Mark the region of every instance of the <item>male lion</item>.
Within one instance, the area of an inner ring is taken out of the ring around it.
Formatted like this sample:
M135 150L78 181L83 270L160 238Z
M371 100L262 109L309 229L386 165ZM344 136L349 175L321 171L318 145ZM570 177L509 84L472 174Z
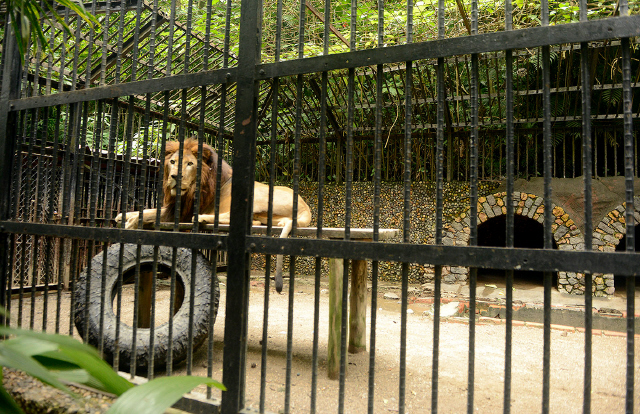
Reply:
M182 166L180 222L191 222L194 212L198 155L198 141L188 138L184 143ZM218 164L218 155L209 145L203 144L200 204L199 222L213 225L215 218L216 173ZM164 197L161 212L161 221L170 222L174 221L180 143L175 141L166 142L163 185ZM273 204L273 225L282 227L281 238L287 237L292 229L293 219L293 189L277 185L274 189ZM232 169L227 162L222 160L219 218L220 224L229 224L230 218L232 178ZM253 224L267 224L268 214L269 186L259 182L254 182ZM306 227L312 222L310 208L302 198L298 195L297 226ZM283 256L278 254L276 266L276 289L279 293L283 287L282 274ZM125 228L129 229L138 228L139 212L129 212L124 218L126 222ZM145 209L142 213L144 223L154 223L157 209ZM118 224L124 219L120 213L115 219Z

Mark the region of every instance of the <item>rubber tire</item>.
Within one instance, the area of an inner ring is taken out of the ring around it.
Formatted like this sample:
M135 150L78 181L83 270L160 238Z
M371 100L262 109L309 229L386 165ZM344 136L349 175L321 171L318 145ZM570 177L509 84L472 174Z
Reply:
M173 317L173 340L169 345L169 322L155 327L154 358L154 369L166 367L169 346L173 347L172 360L176 364L186 359L189 345L188 336L191 281L192 250L178 247L176 258L176 280L181 279L184 289L184 298L181 307ZM89 344L99 347L99 338L101 295L101 282L103 267L104 251L92 258L91 266L89 304L86 303L86 292L87 268L82 272L76 284L74 322L79 334L83 337L88 323L88 338L84 338ZM199 252L196 259L196 287L193 311L193 350L197 349L208 337L211 290L213 284L213 323L217 314L219 299L218 279L212 279L213 274L211 263ZM108 248L106 268L106 294L110 301L105 301L104 308L103 357L108 363L113 363L115 351L117 321L112 304L116 294L119 264L120 244L114 244ZM119 344L119 369L130 369L133 334L133 327L120 321ZM144 370L149 367L150 349L150 328L138 328L136 340L136 367ZM135 271L137 252L137 244L125 244L123 258L123 274L130 270ZM171 268L173 248L167 247L159 247L158 263ZM143 245L141 249L140 264L153 264L154 247ZM88 320L85 320L85 310L88 306Z

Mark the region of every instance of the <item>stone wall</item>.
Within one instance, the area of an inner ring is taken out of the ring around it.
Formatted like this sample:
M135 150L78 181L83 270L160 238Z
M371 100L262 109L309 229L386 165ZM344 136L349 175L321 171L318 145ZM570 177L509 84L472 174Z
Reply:
M556 188L560 188L552 204L552 234L558 250L584 250L584 226L581 220L584 213L578 210L579 197L558 197L565 193L570 195L570 187L580 186L581 181L574 179L563 181L555 179ZM467 182L444 183L444 206L443 245L466 246L469 242L470 226L469 186ZM602 200L611 205L613 197L603 197L604 191L595 191L599 187L594 185L594 205L599 206L594 211L593 249L613 252L625 234L624 202L610 211ZM435 184L428 182L412 183L411 192L411 243L435 244ZM390 242L402 242L404 187L402 183L382 183L381 196L380 227L401 229L400 235ZM498 216L506 214L506 193L501 190L504 183L494 182L480 182L479 186L478 213L478 225ZM351 228L362 227L369 228L373 226L373 184L368 182L353 183L352 195ZM344 227L346 213L345 186L325 185L323 195L324 213L323 222L324 227ZM543 223L544 209L543 199L539 194L515 190L514 195L515 214ZM573 294L585 294L584 273L558 271L558 289ZM317 224L318 184L307 182L300 185L300 193L309 205L313 214L312 227ZM614 274L593 274L593 294L598 295L610 295L614 293ZM425 283L433 280L434 270L432 266L412 264L410 268L409 283ZM443 266L443 282L452 283L467 283L469 271L467 267ZM401 281L401 264L393 262L380 262L379 267L379 279L387 281ZM295 272L310 275L315 273L315 258L298 257ZM264 270L264 255L253 255L253 270ZM640 223L640 197L636 197L634 205L636 224ZM612 195L617 186L609 185L615 181L610 179L603 188ZM324 276L328 273L328 260L323 258L321 271ZM285 258L285 270L288 269L288 258ZM598 217L601 211L608 212L602 217ZM271 269L275 271L275 259ZM534 182L525 184L532 186Z
M626 221L625 217L626 203L622 203L614 209L609 212L600 222L594 230L592 242L593 248L601 251L614 252L620 241L626 235ZM594 283L605 285L605 294L613 294L615 290L614 285L614 274L594 274ZM640 224L640 197L634 197L634 225Z
M435 231L436 189L435 184L430 182L415 182L411 188L411 243L435 244ZM381 183L381 195L380 228L396 228L401 230L400 235L390 242L402 242L404 188L403 183ZM373 224L373 203L374 187L372 182L354 182L352 188L351 227L362 227L371 228ZM323 198L324 210L323 227L344 227L346 211L345 185L324 185ZM469 183L465 182L444 183L444 220L449 221L469 208ZM309 205L313 215L311 227L316 225L318 216L318 185L314 182L302 182L300 186L300 194ZM379 276L382 281L401 281L401 265L394 262L382 262L379 266ZM432 266L412 265L410 270L409 279L411 283L423 283L433 280L433 270ZM310 275L315 273L315 259L310 257L299 257L296 263L296 272ZM499 182L481 182L478 186L479 195L487 195L493 193L499 186ZM252 266L254 270L264 270L264 255L254 255ZM328 273L328 260L323 258L323 275ZM288 258L285 258L285 272L288 268ZM272 262L272 271L275 271L275 258ZM449 269L443 269L444 276L449 273Z

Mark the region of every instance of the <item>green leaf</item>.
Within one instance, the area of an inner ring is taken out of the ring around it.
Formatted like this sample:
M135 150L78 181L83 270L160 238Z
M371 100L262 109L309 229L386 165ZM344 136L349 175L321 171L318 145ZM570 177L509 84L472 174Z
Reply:
M34 359L21 353L7 346L0 346L0 366L7 367L22 371L38 379L43 382L61 390L71 395L75 395L73 393L42 365Z
M111 366L95 355L82 352L77 352L64 348L60 348L62 352L81 368L85 369L90 375L103 385L97 388L117 395L121 395L134 386L124 378L120 376L113 370Z
M43 354L54 351L57 351L59 345L46 341L29 337L19 337L3 341L4 345L22 353L27 356L31 356Z
M62 381L88 385L92 382L92 377L85 371L87 370L76 368L78 369L65 369L52 372L56 377Z
M177 376L173 377L165 377L157 378L147 383L138 386L128 391L119 398L111 407L106 414L129 414L133 412L137 414L151 414L162 413L180 399L183 395L199 385L204 384L224 390L227 390L221 383L207 378L191 376Z
M0 381L0 407L2 407L2 413L7 414L24 414L24 413L11 396L4 388Z
M34 338L64 346L69 349L90 354L99 357L99 353L96 349L77 340L69 336L63 335L26 330L4 327L0 327L0 335L13 336L18 336Z

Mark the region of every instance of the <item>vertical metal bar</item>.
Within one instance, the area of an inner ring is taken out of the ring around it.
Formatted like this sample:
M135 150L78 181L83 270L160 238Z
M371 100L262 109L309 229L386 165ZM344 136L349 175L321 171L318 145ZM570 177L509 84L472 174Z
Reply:
M102 101L98 101L95 116L94 128L93 132L94 144L91 155L91 165L89 183L89 195L91 198L85 201L89 202L89 212L90 219L89 226L96 227L96 216L98 197L99 170L100 166L99 160L101 136L102 132L101 124L102 112ZM85 77L87 83L91 76L91 57L93 53L93 49L95 32L93 25L89 31L89 36L86 71ZM88 242L87 266L85 274L90 275L92 271L92 258L95 246L95 242L92 240ZM85 303L90 303L91 282L91 278L87 277L85 283ZM89 317L89 305L84 308L84 317L87 321ZM89 324L85 324L85 331L81 337L88 338ZM96 0L92 0L91 13L95 15L96 7ZM50 217L52 217L52 197L50 194Z
M469 150L470 162L470 238L469 243L472 247L477 245L478 187L478 146L479 142L478 129L478 109L479 104L478 79L478 62L479 58L478 54L472 54L471 57L470 91L471 99L471 129ZM472 414L474 410L475 357L475 327L477 268L471 268L469 278L469 288L470 292L469 307L469 339L468 362L468 389L467 412ZM476 0L472 0L471 5L471 35L476 35L478 32L478 5Z
M124 215L127 211L128 205L128 181L130 169L131 147L131 134L134 97L130 95L128 109L124 127L124 140L123 144L125 149L124 160L124 170L121 175L120 210ZM114 369L119 370L120 360L120 324L122 316L122 295L124 244L120 243L118 266L118 277L116 285L116 314L115 343L113 359L113 363ZM122 7L120 11L118 28L117 53L114 83L121 83L122 67L123 42L126 8ZM121 225L124 229L127 220L122 220Z
M172 260L170 274L170 289L169 312L172 313L175 305L176 283L177 249L175 246L172 250ZM178 165L178 175L176 179L176 188L181 188L183 155L184 149L184 116L182 116L178 131L179 150ZM171 0L170 36L169 37L170 51L173 50L173 46L175 31L173 27L175 23L177 2L176 0ZM178 231L178 226L181 216L181 192L176 192L174 210L174 231ZM173 369L173 348L169 346L167 354L167 367L166 372L167 376L171 376ZM172 344L173 336L173 317L168 320L168 341ZM170 58L167 63L166 72L168 77L171 73L171 66L172 62ZM183 90L182 105L182 115L186 112L184 91ZM165 96L165 102L168 106L170 93L166 91ZM166 132L166 127L167 123L165 118L164 128Z
M623 86L623 109L625 169L625 194L626 252L635 252L636 243L635 238L634 199L633 142L632 94L631 83L631 61L630 38L621 38ZM626 284L627 302L627 356L625 412L630 413L634 412L635 358L635 290L636 280L634 276L627 276ZM620 15L625 16L629 15L629 9L627 0L620 0Z
M382 147L382 112L383 104L382 100L383 96L384 68L382 64L378 64L376 68L376 101L375 124L374 153L374 165L373 238L374 242L379 240L380 213L381 179ZM379 272L379 263L376 259L372 264L371 316L369 349L369 370L368 393L368 414L374 414L375 377L376 355L376 335L378 280ZM384 0L378 0L378 22L377 33L378 39L377 48L384 47Z
M49 291L50 275L52 271L50 264L51 262L51 250L52 238L43 238L44 258L44 262L42 267L43 287L42 329L45 333L47 331L49 300ZM42 132L40 159L44 164L44 172L38 175L39 190L38 191L38 199L42 200L47 187L49 191L48 197L52 200L53 196L52 185L47 186L45 182L50 176L54 164L45 162L47 158L45 149L48 136L48 128L44 128ZM49 222L52 215L51 209L46 206L44 201L42 201L42 213L40 219L43 222ZM49 115L50 107L43 108L43 124L48 126L49 120Z
M544 159L543 163L544 177L544 249L552 249L552 236L551 229L552 219L551 192L552 162L551 117L550 86L550 46L542 46L543 95L543 143ZM542 413L549 413L550 379L550 338L551 300L551 272L544 272L544 295L543 372ZM541 4L541 16L542 26L549 26L549 7L548 0L543 0Z
M234 147L246 149L234 153L234 184L232 190L230 229L228 239L228 269L224 352L223 367L223 383L228 387L222 398L222 412L238 412L244 405L248 310L249 272L249 256L246 246L246 237L251 231L252 217L253 182L258 86L254 76L256 64L260 62L261 22L260 11L253 2L241 2L241 12L237 91L234 131Z
M202 161L204 138L204 128L206 107L207 85L201 87L200 104L200 115L198 137L198 157L197 186L196 193L198 197L194 202L194 228L197 232L199 221L197 218L199 214L201 185L200 184L202 172ZM207 18L204 49L203 56L203 71L209 70L209 45L211 33L211 14L212 0L207 0ZM210 335L213 335L213 308L215 299L214 295L215 287L212 283L210 295L209 324ZM196 258L198 253L198 249L192 249L192 283L191 290L193 295L195 291L195 276ZM213 251L213 259L212 280L216 280L217 255L217 251ZM188 357L189 364L192 364L192 352L193 332L191 329L189 339L190 353ZM195 300L190 298L190 304L194 304ZM192 320L189 324L192 325Z
M52 180L63 176L63 172L62 167L59 167L59 156L60 134L60 118L62 110L61 106L56 106L55 119L59 119L54 128L52 164L54 167ZM64 239L58 239L58 253L59 257L58 270L58 276L56 294L55 333L60 333L61 300L62 302L61 296L62 284L61 280L62 272L61 267L64 245ZM50 211L53 212L53 198L50 205L51 207Z
M218 158L216 178L216 191L214 203L216 213L214 219L214 233L218 231L219 219L220 192L222 172L222 156L224 149L224 140L226 113L227 91L227 83L222 83L221 88L219 115L218 141L217 146ZM210 321L210 326L208 342L208 369L207 374L210 379L213 375L213 355L214 349L213 326L213 316L214 312L213 303L215 292L212 287L210 299L210 309L209 313ZM231 0L227 0L225 18L225 30L223 56L223 68L227 68L229 62L230 36ZM214 257L215 257L213 269L215 277L217 270L217 260L218 252L216 249ZM211 388L207 387L207 397L211 399Z
M132 327L132 337L130 367L130 372L132 380L136 376L137 362L137 345L140 291L140 276L141 244L136 247L136 262L134 274L134 297ZM133 137L134 97L130 95L128 118L129 122L126 127L125 136L128 133L127 153L125 161L125 207L127 204L129 196L128 187L130 171L130 164L132 153ZM131 61L131 81L137 81L137 67L139 51L140 24L142 9L142 2L138 1L136 9L136 22L133 37L133 47ZM144 153L143 158L143 163L147 162L146 151L147 147L146 134L143 140ZM141 228L140 222L143 214L139 214L139 227ZM123 208L124 213L129 208ZM149 131L146 127L144 131Z
M206 86L201 89L201 112L200 131L198 135L198 147L196 179L196 189L193 207L193 233L199 232L199 216L202 168L203 152L203 138L204 106L206 102ZM187 375L192 375L193 343L193 322L194 308L196 283L196 268L198 249L192 249L191 260L191 279L190 284L188 340L187 358L186 362L187 366ZM189 0L188 6L186 32L186 41L183 72L185 75L189 73L191 54L192 16L193 0ZM183 110L181 116L182 123L186 122L187 110L187 89L183 89L182 94L182 102Z
M28 140L28 146L26 158L26 174L25 197L25 212L24 222L30 221L30 216L37 213L37 205L32 207L31 203L35 196L33 193L33 170L33 165L35 160L34 153L34 146L36 139L36 126L38 122L38 111L33 108L30 112L29 122L25 122L25 140ZM30 250L31 252L31 263L26 265L31 269L30 284L30 310L29 329L33 330L35 321L36 283L37 285L37 247L39 240L39 236L28 236L32 241ZM30 122L30 132L26 131ZM26 268L27 277L29 272Z
M319 145L318 170L317 226L316 238L321 238L324 221L324 188L326 176L326 146L327 124L328 73L322 71L320 105L320 122ZM317 257L315 261L314 296L314 326L312 360L312 376L310 409L310 413L316 413L317 395L318 357L319 339L320 287L322 267L322 258ZM324 18L323 55L329 55L330 23L330 18ZM325 1L324 16L331 16L331 2Z
M588 42L582 42L580 46L580 53L582 101L582 121L583 159L584 199L584 251L592 251L593 218L592 209L592 144L591 121L591 108L590 55ZM583 414L591 413L592 363L592 344L593 298L592 293L593 275L589 272L585 272L585 357L583 391ZM580 22L588 21L587 13L588 9L587 0L580 0Z
M117 144L117 137L119 126L119 109L118 100L117 98L112 101L110 119L111 123L109 133L109 141L107 153L107 170L106 175L107 179L106 188L105 211L105 219L107 223L111 220L113 212L113 196L115 181L112 177L115 169L115 148ZM108 292L109 298L106 297L106 288L107 256L108 251L104 248L103 253L103 265L101 281L101 294L98 348L102 355L104 348L104 314L106 305L112 306L111 297L112 292Z
M70 226L79 222L80 206L82 192L82 185L84 177L84 149L83 145L84 115L87 109L87 104L75 103L70 105L69 138L67 152L73 151L69 191L70 195L69 206L69 222ZM76 275L78 271L79 249L80 240L71 240L71 246L69 272L69 285L71 296L71 310L75 310ZM74 51L72 75L72 90L76 89L77 75L78 47L80 33L77 27ZM69 336L73 335L74 327L73 318L69 318Z
M514 248L514 223L515 219L514 180L515 159L513 105L513 50L505 50L506 102L506 170L507 178L506 201L506 248ZM511 410L512 355L513 313L513 285L514 271L510 268L506 272L506 309L504 387L503 396L503 414L509 414ZM512 0L506 0L505 15L505 28L508 32L513 29Z
M50 178L50 185L47 222L52 223L54 220L54 195L50 188L54 188L57 177L58 165L58 141L57 132L54 132L53 142L54 141L51 159L51 166L48 175ZM53 278L53 270L54 250L56 239L52 239L47 245L45 255L45 261L49 267L45 274L45 298L48 298L49 281L49 275ZM51 83L53 67L53 54L49 53L47 58L48 64L46 79L45 94L48 95L51 93ZM59 326L61 292L58 288L56 292L57 308L55 319L56 333ZM46 299L43 310L43 327L47 325L48 308ZM50 30L49 45L53 49L55 37L55 30ZM45 110L45 124L49 125L47 119L51 109L47 107ZM59 116L54 116L56 128L58 130L60 121ZM45 131L45 143L48 137L48 127ZM60 108L56 107L57 114L59 115ZM58 280L58 287L60 286Z
M345 240L350 240L350 235L352 212L353 157L354 99L355 77L355 68L349 68L348 71L347 95L347 136L345 160L346 164L345 171ZM343 267L341 325L340 358L339 387L339 393L338 412L341 414L344 412L344 407L346 383L347 347L347 316L348 290L349 260L344 260ZM350 8L350 50L355 52L357 32L356 28L357 8L357 4L356 0L352 0ZM338 159L338 163L342 162Z
M293 234L297 225L298 184L299 178L300 148L300 142L302 115L303 74L298 74L296 81L296 114L294 136L294 154L293 177L293 211L292 213L293 225L291 232ZM295 286L295 257L290 255L290 270L288 312L287 339L285 393L285 400L284 409L285 413L290 413L291 387L291 376L293 345L293 325L294 311L293 313ZM306 12L305 0L301 0L299 5L298 52L298 59L304 58L305 20L305 10Z
M15 152L15 145L17 113L11 111L8 100L18 98L20 91L21 63L14 33L10 29L10 19L7 14L5 26L5 32L3 46L3 55L4 61L2 77L2 88L0 93L0 185L6 189L10 188L13 169L13 160ZM5 293L8 288L9 271L11 266L10 256L5 253L9 251L10 243L10 237L0 229L0 252L4 252L0 257L0 306L7 305L8 297ZM6 220L10 218L10 205L11 199L9 191L1 191L0 196L0 220ZM0 324L5 323L4 316L0 316Z
M440 57L437 61L437 118L436 141L436 207L435 244L440 246L443 242L442 234L443 228L443 212L444 204L443 200L444 184L444 139L445 117L445 95L444 72L444 58ZM437 264L434 273L434 313L432 371L431 408L432 413L437 414L438 410L439 370L440 328L440 313L442 266ZM445 0L438 0L438 39L445 39ZM448 168L452 169L452 161L448 160Z
M156 291L158 271L159 246L154 246L153 255L151 297L151 304L149 324L149 356L148 379L153 379L154 373L155 349L155 324L156 302ZM158 148L158 168L156 172L155 182L156 196L156 212L155 225L158 226L160 222L161 211L163 196L163 177L164 161L163 157L166 149L166 142L168 107L165 105L163 113L160 148ZM150 48L148 79L152 79L154 74L154 60L156 53L156 27L158 18L159 10L158 0L154 0L152 14L152 30L149 48ZM168 65L165 73L170 74L170 66L172 46L172 35L169 40ZM163 98L166 105L168 103L169 92L166 91ZM171 33L173 28L169 28Z
M278 123L278 110L280 81L279 76L273 79L272 87L273 91L272 108L270 151L269 192L269 201L267 217L267 235L272 236L273 216L273 201L275 180L277 135ZM265 276L263 322L262 351L261 355L260 412L265 413L266 395L266 382L268 358L268 331L269 311L268 313L270 295L271 255L265 255ZM277 5L278 21L276 31L276 61L279 61L280 49L281 23L282 11L282 0L279 0Z
M404 174L403 180L404 185L403 228L403 243L410 243L411 227L411 198L411 151L412 117L413 73L413 62L407 60L405 72L405 106L404 135L404 152L403 156ZM402 263L401 320L400 349L399 386L399 396L398 409L400 414L405 413L406 383L406 359L407 351L406 347L407 335L408 282L409 267L409 263ZM413 43L413 0L407 0L407 44Z

